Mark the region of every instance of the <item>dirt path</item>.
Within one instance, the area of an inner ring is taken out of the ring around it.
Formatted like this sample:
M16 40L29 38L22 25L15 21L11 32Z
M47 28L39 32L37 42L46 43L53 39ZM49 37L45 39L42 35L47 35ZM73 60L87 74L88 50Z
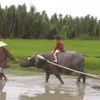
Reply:
M8 80L6 83L2 82L0 82L0 100L100 100L100 90L95 89L91 88L94 85L99 85L100 87L100 80L96 80L88 78L87 80L87 84L86 85L82 84L76 84L76 77L68 76L62 76L63 79L65 83L64 85L61 85L59 81L54 77L56 76L51 76L48 84L45 83L45 75L41 74L43 75L33 76L14 76L8 75L9 82Z

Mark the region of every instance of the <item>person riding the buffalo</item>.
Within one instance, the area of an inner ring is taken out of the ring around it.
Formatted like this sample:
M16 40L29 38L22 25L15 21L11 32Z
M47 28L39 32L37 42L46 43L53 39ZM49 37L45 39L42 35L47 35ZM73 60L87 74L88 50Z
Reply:
M9 58L14 61L17 62L21 61L20 60L13 56L5 47L7 44L1 41L0 42L0 80L4 80L2 79L7 80L8 80L6 76L5 77L4 69L7 68L7 58Z
M55 36L56 42L56 46L52 52L52 55L53 53L55 60L53 61L57 63L58 62L57 59L57 54L60 52L64 52L65 51L64 48L63 43L59 40L62 38L58 35Z

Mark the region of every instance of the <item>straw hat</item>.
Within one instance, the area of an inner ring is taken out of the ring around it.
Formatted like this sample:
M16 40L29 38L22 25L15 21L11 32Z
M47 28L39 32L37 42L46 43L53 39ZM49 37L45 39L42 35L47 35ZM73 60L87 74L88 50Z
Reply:
M1 41L0 42L0 47L6 46L7 44Z

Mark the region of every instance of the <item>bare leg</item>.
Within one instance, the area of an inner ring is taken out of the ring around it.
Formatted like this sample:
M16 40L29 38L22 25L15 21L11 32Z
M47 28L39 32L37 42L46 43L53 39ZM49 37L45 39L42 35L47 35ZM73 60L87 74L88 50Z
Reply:
M3 78L3 74L1 72L0 74L0 80L4 79Z
M8 80L4 73L3 74L4 80L7 81Z
M57 56L56 55L57 53L56 52L53 54L55 59L54 62L57 62Z

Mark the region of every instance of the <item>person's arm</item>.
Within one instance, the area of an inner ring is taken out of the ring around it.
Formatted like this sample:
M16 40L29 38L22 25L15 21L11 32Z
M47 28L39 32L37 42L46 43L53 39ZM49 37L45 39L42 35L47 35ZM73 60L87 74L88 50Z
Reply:
M7 57L16 62L17 62L21 61L15 57L6 49L5 48L7 55Z

